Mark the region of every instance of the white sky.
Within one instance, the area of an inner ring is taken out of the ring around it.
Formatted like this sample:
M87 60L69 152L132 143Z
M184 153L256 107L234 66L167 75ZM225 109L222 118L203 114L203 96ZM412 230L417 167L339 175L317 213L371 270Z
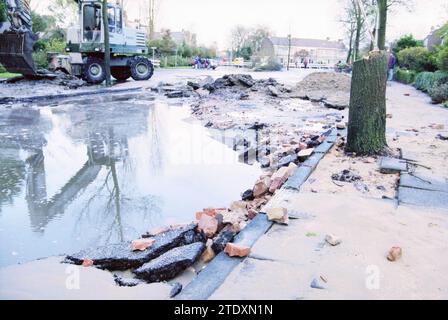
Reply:
M196 33L199 44L209 45L216 42L222 50L229 42L230 31L235 25L240 24L246 26L266 25L278 36L285 36L290 32L294 37L317 38L323 39L327 37L334 39L344 38L343 28L339 22L345 1L341 0L155 0L160 3L156 23L156 29L168 28L174 31L186 29ZM430 31L432 26L437 26L448 20L448 0L412 0L414 4L410 11L400 7L395 7L389 17L388 32L388 41L392 40L404 34L411 33L417 38L423 39ZM148 0L125 0L129 19L145 18ZM39 2L39 11L43 11L50 0L32 0L32 2Z

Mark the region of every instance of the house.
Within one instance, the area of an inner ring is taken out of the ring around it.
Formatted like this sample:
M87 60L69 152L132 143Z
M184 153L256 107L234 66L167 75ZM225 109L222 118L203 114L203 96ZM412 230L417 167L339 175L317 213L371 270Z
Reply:
M192 47L196 47L197 45L197 38L196 34L186 30L184 30L180 31L170 32L171 37L176 44L178 46L180 46L184 41L188 46ZM154 35L154 39L162 39L162 38L164 34L163 29L162 32L155 32Z
M437 29L436 29L433 27L429 35L423 40L424 44L424 45L428 50L432 51L436 48L435 47L439 46L443 44L443 38L440 34L441 28Z
M289 45L290 47L290 64L299 66L306 60L312 65L334 66L338 61L345 61L347 53L347 49L341 40L335 41L315 39L293 38L289 41L288 37L269 37L262 40L261 48L257 54L259 57L275 57L278 62L286 66L288 58Z

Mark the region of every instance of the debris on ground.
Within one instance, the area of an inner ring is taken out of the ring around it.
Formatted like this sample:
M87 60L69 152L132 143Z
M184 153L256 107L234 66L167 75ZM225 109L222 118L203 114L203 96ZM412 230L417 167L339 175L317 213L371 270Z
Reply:
M201 260L203 263L207 263L211 261L216 255L215 251L213 250L212 246L214 243L212 239L208 239L206 243L206 247L202 255L201 256Z
M288 213L286 208L279 207L277 208L271 208L266 211L267 216L269 221L272 221L281 224L288 225L289 223L289 218Z
M202 231L207 238L212 238L214 235L218 230L218 220L214 217L210 216L206 214L202 214L202 215L198 222L198 230Z
M172 288L170 292L170 298L173 298L181 292L183 288L182 284L181 284L178 282L177 282L172 285Z
M336 246L342 243L342 239L333 234L327 234L325 238L325 241L332 246Z
M142 251L146 250L149 247L154 244L155 240L155 239L148 238L145 238L141 239L133 240L131 244L132 250L133 251L138 251L136 250Z
M114 274L114 280L117 285L124 287L133 287L138 285L142 283L142 281L138 279L132 278L127 278Z
M85 267L90 267L94 265L94 263L92 259L86 258L82 261L82 266Z
M397 246L393 246L389 251L388 256L387 254L387 259L392 262L399 260L402 256L402 248Z
M203 242L197 242L172 249L134 270L133 273L139 278L143 279L148 282L158 282L173 279L178 274L195 263L205 249L205 246Z
M225 249L226 245L232 241L236 234L235 230L232 230L232 228L226 227L221 231L213 241L212 245L211 243L211 248L216 255Z
M231 257L246 257L250 254L251 250L250 247L246 246L242 246L237 244L231 243L227 243L226 248L225 246L224 252Z
M339 173L337 173L332 175L332 179L336 181L351 183L358 181L362 179L358 174L351 171L347 169L346 169Z
M205 241L200 233L196 230L197 224L189 224L191 225L171 229L154 237L154 244L144 251L133 251L131 242L125 242L103 246L102 247L86 249L66 257L67 262L78 264L82 264L85 259L90 259L97 268L112 270L126 270L138 267L149 261L174 248L184 245L190 244L199 241Z
M310 286L311 288L316 289L322 289L320 290L326 289L326 288L318 278L314 278L311 283Z

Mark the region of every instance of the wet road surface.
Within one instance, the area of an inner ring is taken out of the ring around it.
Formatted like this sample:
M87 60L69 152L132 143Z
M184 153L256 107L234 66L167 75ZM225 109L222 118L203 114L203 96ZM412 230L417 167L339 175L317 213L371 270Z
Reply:
M195 212L205 207L227 206L260 175L259 166L239 163L237 153L210 136L210 132L190 118L190 109L182 103L173 104L163 99L144 94L131 97L124 94L119 96L78 98L61 104L0 108L0 267L48 256L74 252L87 247L133 239L152 228L193 221Z

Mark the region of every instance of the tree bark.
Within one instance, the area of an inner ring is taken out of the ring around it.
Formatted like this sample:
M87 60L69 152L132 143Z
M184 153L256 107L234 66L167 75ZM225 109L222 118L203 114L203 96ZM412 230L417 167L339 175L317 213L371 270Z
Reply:
M379 17L378 36L378 48L381 50L385 50L386 38L387 15L388 9L388 5L387 0L379 0L377 1Z
M106 80L106 86L111 86L111 80L110 59L110 42L109 31L108 10L108 6L107 8L108 3L107 0L103 0L103 5L102 12L103 18L104 40L104 45L105 49L104 56L104 61Z
M375 42L373 39L370 44L370 51L373 51L375 48ZM376 28L372 30L372 34L375 38L376 36L376 30L377 32Z
M351 89L347 142L346 149L347 152L353 152L359 155L367 155L380 154L387 146L385 134L386 124L386 92L387 70L387 54L383 51L370 52L368 56L358 61L354 62Z

